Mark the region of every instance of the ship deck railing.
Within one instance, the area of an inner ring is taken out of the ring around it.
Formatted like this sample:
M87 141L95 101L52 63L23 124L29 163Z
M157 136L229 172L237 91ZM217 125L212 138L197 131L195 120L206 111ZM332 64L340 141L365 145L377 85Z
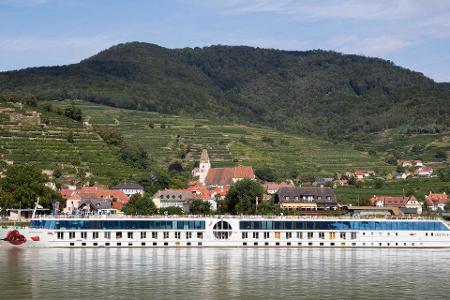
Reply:
M238 219L242 220L257 219L284 220L328 220L332 219L347 220L441 220L442 218L435 216L423 216L419 217L415 216L324 216L310 215L312 216L304 215L300 216L284 215L141 215L105 214L94 214L72 215L61 214L57 215L41 215L36 217L35 219L91 219L95 220L110 219L140 219L144 220L169 219L203 219L207 218L212 219Z

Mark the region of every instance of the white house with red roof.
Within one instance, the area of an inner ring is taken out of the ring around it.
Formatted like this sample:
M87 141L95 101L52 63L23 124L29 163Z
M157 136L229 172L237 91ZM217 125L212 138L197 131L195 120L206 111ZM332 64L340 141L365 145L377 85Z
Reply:
M450 198L449 197L445 192L443 193L432 193L431 190L429 194L425 196L427 206L429 210L434 211L439 211L437 210L445 211L445 206L450 202Z
M413 196L406 197L390 196L378 196L374 195L369 201L370 205L380 207L399 207L402 211L402 208L411 209L415 209L418 215L422 213L422 204Z
M294 187L293 183L291 182L284 182L280 183L270 182L265 182L263 186L265 190L268 195L273 195L277 193L280 188L289 187Z
M400 160L399 163L402 167L420 167L424 166L424 165L422 160Z
M421 177L431 177L433 172L433 170L432 168L427 166L423 166L418 169L417 175Z
M371 170L355 170L353 174L354 177L358 179L362 179L370 177L375 175L376 174L375 171Z
M125 193L120 190L115 190L105 189L97 187L83 187L80 189L66 189L64 188L60 190L60 193L66 201L66 207L64 208L64 212L69 214L76 213L80 209L82 204L91 201L96 201L105 200L111 203L111 207L115 209L120 210L122 206L128 204L128 197Z

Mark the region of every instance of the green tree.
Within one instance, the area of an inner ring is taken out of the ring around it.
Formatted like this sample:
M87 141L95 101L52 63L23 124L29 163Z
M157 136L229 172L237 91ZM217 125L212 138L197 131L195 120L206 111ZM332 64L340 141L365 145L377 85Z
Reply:
M380 189L384 187L385 183L386 182L382 179L380 178L376 178L378 179L375 179L374 184L374 186L376 189Z
M64 115L76 121L81 122L82 120L82 113L81 109L77 107L72 103L69 106L64 109Z
M266 167L265 168L257 169L255 171L255 175L261 180L271 182L275 181L277 178L277 177L273 169Z
M440 180L445 182L450 181L450 167L448 167L446 168L440 169L438 172L438 177L439 175Z
M134 194L130 199L128 203L122 209L123 212L128 215L152 215L157 214L158 210L157 210L156 206L150 196L147 194L143 196L140 194Z
M117 146L122 144L123 140L122 134L121 133L119 129L111 127L97 127L95 130L106 143Z
M259 201L257 212L258 215L277 215L282 211L275 205L274 205L273 201Z
M239 181L232 185L229 191L226 196L226 208L229 213L250 214L256 214L256 201L257 197L261 202L264 192L263 187L258 183L252 180L248 179L244 179Z
M435 154L435 158L439 159L440 160L446 160L447 158L447 152L446 152L442 150L438 150Z
M211 203L210 203L206 201L198 200L193 200L190 206L190 213L196 215L206 215L210 214L211 210Z
M72 130L69 130L67 134L67 141L70 143L74 143L74 135Z
M159 214L176 215L183 215L184 213L182 209L182 208L175 206L169 206L171 207L160 208L159 212L161 213Z
M0 207L7 208L33 208L38 197L40 198L40 204L45 207L49 207L53 199L61 199L60 195L45 186L45 183L48 182L48 177L42 174L40 169L33 165L27 164L21 165L14 165L8 168L5 174L7 177L0 179L0 189L1 193L0 202Z

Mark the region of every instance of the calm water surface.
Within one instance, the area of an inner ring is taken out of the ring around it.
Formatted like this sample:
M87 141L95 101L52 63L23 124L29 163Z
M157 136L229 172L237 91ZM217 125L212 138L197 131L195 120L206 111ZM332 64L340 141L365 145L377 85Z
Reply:
M59 299L63 298L78 299L99 299L103 298L118 299L225 299L229 298L264 299L280 298L291 299L393 299L450 299L450 250L352 249L113 249L8 249L0 247L0 299Z

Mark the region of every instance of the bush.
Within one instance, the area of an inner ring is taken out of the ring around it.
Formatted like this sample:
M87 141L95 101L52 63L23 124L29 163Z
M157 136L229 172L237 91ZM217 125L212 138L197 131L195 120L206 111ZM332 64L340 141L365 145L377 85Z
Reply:
M64 115L76 121L81 122L82 120L82 113L81 109L80 109L73 104L72 104L64 109Z
M115 145L117 146L123 143L123 139L122 135L119 129L111 127L98 127L97 126L96 131L104 141L108 144Z

